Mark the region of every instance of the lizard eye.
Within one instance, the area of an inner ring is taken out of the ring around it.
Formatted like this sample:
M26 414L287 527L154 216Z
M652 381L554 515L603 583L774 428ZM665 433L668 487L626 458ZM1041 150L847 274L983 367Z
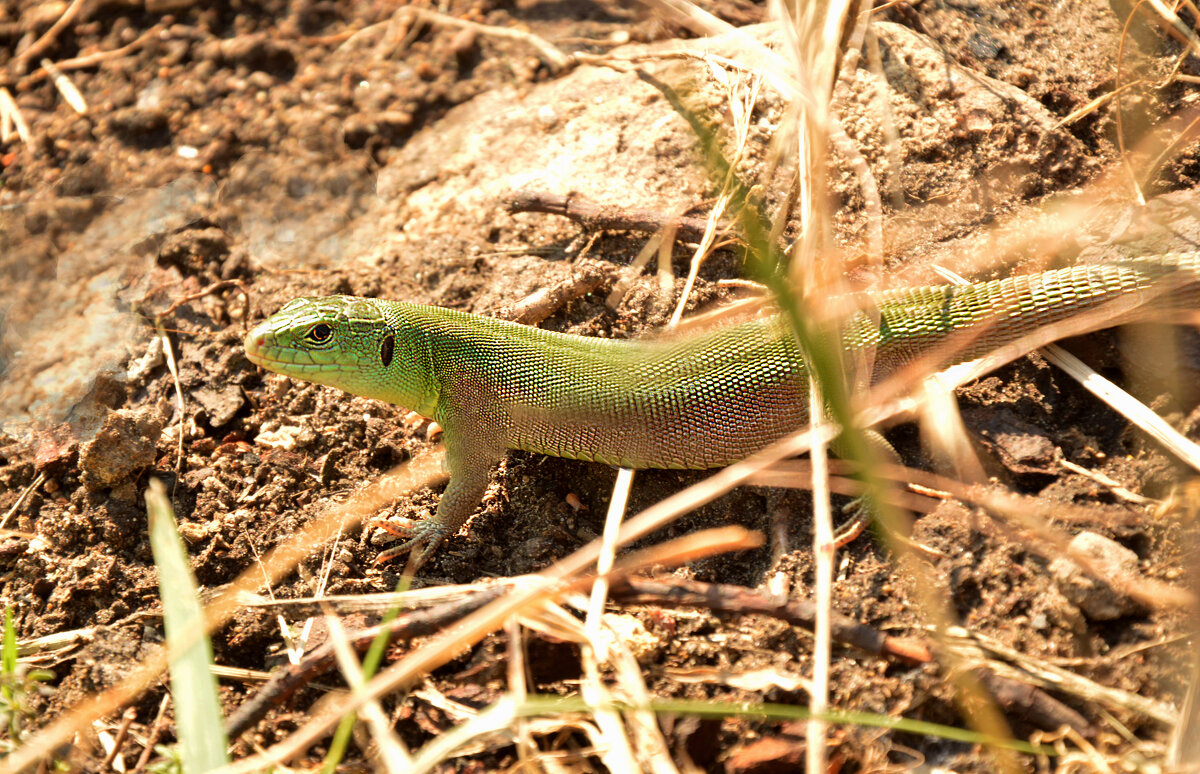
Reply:
M308 331L305 335L305 338L312 342L319 344L326 343L332 336L332 328L327 324L323 323L319 323Z

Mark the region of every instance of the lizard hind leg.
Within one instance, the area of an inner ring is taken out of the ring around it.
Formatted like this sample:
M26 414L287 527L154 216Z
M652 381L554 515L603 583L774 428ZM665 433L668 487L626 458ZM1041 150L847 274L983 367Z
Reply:
M857 539L877 515L877 508L865 494L855 498L842 508L842 512L849 515L849 519L839 527L834 537L834 546L840 549ZM887 465L902 466L903 461L899 454L887 439L877 430L867 428L862 431L865 440L874 453L877 461ZM830 444L831 451L839 457L845 458L845 445L840 436Z

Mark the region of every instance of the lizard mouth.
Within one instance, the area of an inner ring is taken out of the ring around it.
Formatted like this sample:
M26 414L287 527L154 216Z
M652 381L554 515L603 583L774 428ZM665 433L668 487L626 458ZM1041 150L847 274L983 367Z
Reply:
M243 343L245 352L249 360L258 365L263 365L276 361L265 353L268 344L269 332L265 325L260 325L247 334Z
M264 323L249 332L243 342L244 351L248 360L257 365L273 372L296 376L320 383L322 375L326 372L336 372L353 371L353 366L337 362L324 363L315 361L310 353L302 349L286 346L281 346L268 324Z
M268 325L264 323L250 331L245 338L243 344L246 357L253 363L271 370L278 371L282 368L291 368L302 367L305 363L299 363L280 356L283 351L278 345L273 334Z

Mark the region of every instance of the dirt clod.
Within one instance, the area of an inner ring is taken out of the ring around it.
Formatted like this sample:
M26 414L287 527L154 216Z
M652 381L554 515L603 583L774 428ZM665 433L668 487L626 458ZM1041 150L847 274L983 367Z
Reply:
M1074 537L1068 547L1068 556L1056 558L1049 567L1056 583L1064 595L1081 609L1089 619L1100 621L1115 620L1145 609L1126 589L1136 586L1141 578L1138 568L1138 558L1136 554L1115 541L1093 532L1084 531ZM1074 559L1086 562L1092 573L1087 572Z
M124 409L111 412L94 438L83 445L80 451L80 468L85 484L94 489L116 487L155 463L157 443L165 420L154 406L138 409Z

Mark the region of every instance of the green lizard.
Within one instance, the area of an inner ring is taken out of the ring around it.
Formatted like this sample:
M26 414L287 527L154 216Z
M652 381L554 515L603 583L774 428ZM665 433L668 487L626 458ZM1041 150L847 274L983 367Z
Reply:
M480 502L491 468L510 448L631 468L703 469L728 465L807 425L807 370L796 341L780 317L756 320L681 339L610 340L563 334L443 308L368 298L336 296L295 299L248 334L244 344L249 360L269 370L403 406L438 422L444 428L449 480L434 518L418 521L407 543L386 553L389 557L426 542L418 563L462 525ZM959 286L934 286L867 294L877 314L857 313L844 323L841 342L848 352L873 349L875 383L922 356L940 356L939 367L977 358L1038 328L1121 299L1128 301L1094 328L1132 321L1163 310L1200 308L1200 253L1179 253L1075 267ZM967 332L959 347L940 347L960 332Z

